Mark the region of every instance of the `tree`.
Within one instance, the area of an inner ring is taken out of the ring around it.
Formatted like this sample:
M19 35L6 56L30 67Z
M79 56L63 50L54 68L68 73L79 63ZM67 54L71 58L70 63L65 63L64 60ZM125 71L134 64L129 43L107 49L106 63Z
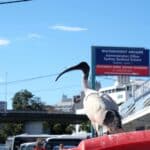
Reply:
M63 129L61 124L60 123L56 123L56 125L55 123L52 129L55 134L62 134L63 133Z
M75 126L71 124L67 126L65 130L66 133L68 134L72 134L73 132L74 130L75 132Z
M42 103L39 97L35 97L30 91L26 90L22 90L18 92L17 92L12 99L12 102L13 110L27 110L31 111L29 110L36 111L41 111L45 110L45 106L43 102ZM9 136L15 135L17 134L21 134L23 131L23 123L21 122L17 122L19 123L9 123L1 124L0 127L0 140L1 142L5 142L6 138Z
M52 122L51 126L52 128L51 129L51 133L54 134L69 134L73 133L74 130L75 132L75 126L67 123L60 124L62 123L57 123L53 124Z
M18 92L17 92L12 99L13 103L12 102L13 108L13 110L24 110L41 111L45 110L44 103L42 102L41 101L39 97L35 97L32 93L27 90L22 90Z
M83 131L90 132L91 129L91 125L89 121L85 121L87 122L82 122L80 126L79 130Z
M23 131L23 124L21 123L13 123L15 124L11 123L4 123L6 124L1 124L0 133L0 141L1 143L5 143L7 137L10 136L18 134L21 134Z

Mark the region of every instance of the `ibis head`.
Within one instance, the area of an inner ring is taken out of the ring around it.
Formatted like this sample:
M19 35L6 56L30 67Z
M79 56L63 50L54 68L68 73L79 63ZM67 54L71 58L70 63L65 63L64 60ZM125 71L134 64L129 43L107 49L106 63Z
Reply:
M82 71L84 75L84 79L87 80L88 79L90 67L89 66L86 62L82 62L78 64L67 69L66 69L60 73L57 77L55 81L56 81L65 73L69 72L70 71L77 70L81 70Z

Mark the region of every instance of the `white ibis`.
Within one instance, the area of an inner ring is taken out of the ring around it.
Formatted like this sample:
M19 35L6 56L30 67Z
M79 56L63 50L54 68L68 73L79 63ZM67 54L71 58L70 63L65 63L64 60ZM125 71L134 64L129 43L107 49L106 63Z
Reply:
M97 133L98 136L99 134L99 127L101 126L105 126L107 129L109 133L116 133L121 132L123 131L121 122L121 118L118 112L118 108L117 104L113 101L111 97L105 94L100 95L98 91L90 89L88 85L88 78L90 69L89 65L85 62L82 62L77 65L71 67L67 69L62 72L57 76L56 81L65 73L70 71L77 70L81 70L83 73L83 88L85 95L83 102L83 104L85 112L92 124Z

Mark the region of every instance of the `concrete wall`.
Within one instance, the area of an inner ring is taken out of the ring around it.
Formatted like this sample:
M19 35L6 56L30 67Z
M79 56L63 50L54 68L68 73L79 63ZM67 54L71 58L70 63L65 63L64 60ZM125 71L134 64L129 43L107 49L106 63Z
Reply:
M26 122L24 128L24 132L30 134L42 134L43 132L43 122L39 121L34 122L30 121L31 122Z

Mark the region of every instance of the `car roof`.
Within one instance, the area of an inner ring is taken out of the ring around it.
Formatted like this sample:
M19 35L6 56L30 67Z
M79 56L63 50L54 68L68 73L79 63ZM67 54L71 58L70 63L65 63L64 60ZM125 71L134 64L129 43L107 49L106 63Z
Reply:
M45 140L47 141L55 139L85 139L89 136L85 135L80 135L76 134L78 135L59 135L55 137L50 137Z
M24 146L35 145L37 143L35 142L26 142L28 143L23 143L19 146Z

